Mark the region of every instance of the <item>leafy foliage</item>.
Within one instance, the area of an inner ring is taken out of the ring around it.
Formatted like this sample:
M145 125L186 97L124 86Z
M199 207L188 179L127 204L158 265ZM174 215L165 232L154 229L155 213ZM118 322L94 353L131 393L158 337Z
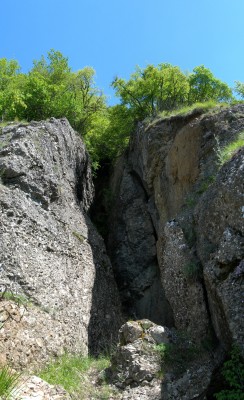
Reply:
M224 390L214 395L217 400L244 400L244 369L243 360L239 349L237 346L233 346L230 359L224 363L222 371L223 376L226 382L229 386L229 389Z
M134 120L130 111L124 105L117 105L103 110L102 112L97 113L94 117L89 130L85 136L85 142L90 155L91 155L93 162L93 167L96 168L102 160L108 161L113 160L124 151L129 141L130 134L134 127Z
M202 65L193 69L193 73L188 75L183 73L179 68L166 63L157 66L149 65L144 69L137 67L135 72L128 81L116 77L111 85L116 89L116 93L121 99L122 103L132 110L135 118L139 121L147 116L154 116L163 111L173 110L183 106L190 105L199 102L213 101L220 102L232 100L232 91L226 84L215 78L211 71Z
M95 84L95 70L88 66L75 72L71 71L67 58L58 51L51 49L46 56L34 61L32 69L26 74L21 73L19 64L14 60L0 59L0 116L2 121L19 120L39 120L51 117L61 118L66 117L74 128L82 135L91 155L94 169L98 168L101 162L114 160L124 150L128 143L130 134L138 122L148 117L154 117L163 112L168 113L183 107L188 107L197 102L216 102L231 101L232 97L231 89L224 83L214 77L210 70L202 66L196 67L191 74L183 73L179 67L166 63L162 63L157 66L149 65L144 68L136 67L135 71L127 81L117 76L111 84L121 101L118 105L111 107L107 106L105 97ZM243 84L237 82L236 91L243 94Z
M160 64L156 67L152 65L148 65L144 70L139 67L137 67L135 72L127 82L120 78L116 77L111 85L116 89L116 94L121 97L122 104L127 105L133 112L134 116L137 120L141 120L148 116L155 116L160 112L164 110L171 110L186 102L189 89L189 85L186 76L180 71L179 67L175 67L169 64L163 63L165 64Z
M242 83L238 81L236 81L235 84L236 84L235 86L235 90L244 100L244 83Z
M210 100L211 101L201 102L197 102L193 104L189 105L186 105L177 109L160 112L159 115L161 117L169 117L177 115L185 115L190 112L197 109L198 110L202 112L206 112L210 110L218 107L219 105L216 101ZM223 107L224 106L222 102L221 107Z
M190 74L188 79L190 88L188 96L188 103L193 104L196 102L203 102L211 100L219 102L227 102L232 100L232 92L228 85L215 78L211 71L202 65L201 66L195 67L192 74Z
M58 51L51 50L47 56L47 60L43 55L39 61L34 61L32 70L27 75L19 73L20 69L16 61L3 59L0 60L0 112L3 120L17 119L25 119L29 121L33 119L38 120L50 117L67 117L74 128L80 130L84 134L89 128L93 115L101 110L105 108L105 98L95 86L94 78L95 72L91 67L86 67L76 72L71 72L67 59Z
M7 300L11 300L20 305L20 304L25 305L31 304L30 300L26 297L22 295L13 293L14 292L9 291L5 291L1 293L0 294L0 300L4 299Z

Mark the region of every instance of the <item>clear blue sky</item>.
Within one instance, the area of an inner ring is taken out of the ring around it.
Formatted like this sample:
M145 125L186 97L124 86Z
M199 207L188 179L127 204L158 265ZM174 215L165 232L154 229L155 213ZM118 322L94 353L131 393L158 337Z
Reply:
M60 51L68 58L72 70L78 70L87 65L94 67L97 73L96 80L97 84L107 95L114 96L110 84L115 75L126 78L134 71L135 65L145 66L150 63L156 64L166 62L180 66L183 71L190 71L196 66L202 64L211 69L215 76L233 86L235 79L244 82L244 0L0 0L1 23L0 58L17 59L25 73L31 68L33 59L38 59L52 48ZM113 98L109 101L113 104Z

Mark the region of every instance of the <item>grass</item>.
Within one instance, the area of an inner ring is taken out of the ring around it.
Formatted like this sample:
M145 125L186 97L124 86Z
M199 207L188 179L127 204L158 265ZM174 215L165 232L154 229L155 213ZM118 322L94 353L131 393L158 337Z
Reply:
M3 299L7 300L11 300L18 304L19 305L27 305L31 303L29 299L22 295L12 293L14 292L5 291L1 293L0 294L0 300Z
M217 152L218 162L220 166L221 166L232 158L235 153L242 147L244 146L244 131L243 131L238 134L237 138L226 146L222 148L219 147L219 143L217 143L217 147L216 154Z
M161 117L167 117L179 115L184 115L196 109L198 109L205 112L210 111L208 110L218 107L216 106L222 107L227 105L225 104L223 104L217 103L213 101L209 101L207 102L199 103L195 103L189 106L185 106L178 109L173 110L169 111L164 111L158 115Z
M211 175L202 180L197 190L197 194L201 195L202 194L206 191L213 182L215 182L216 178L216 176L215 175Z
M188 263L183 267L183 271L184 275L189 282L195 282L199 280L202 274L202 272L201 268L199 264L195 262L191 262L189 263Z
M4 366L4 367L0 369L0 398L5 400L10 399L11 399L11 395L17 388L21 375L21 373L19 373L11 371L10 367L6 366Z
M110 362L108 357L102 357L96 358L80 356L76 356L65 354L52 362L44 369L41 372L37 373L41 378L51 384L60 385L76 399L96 399L107 400L111 395L111 388L105 383L105 379L100 378L100 386L94 383L105 368L109 366Z

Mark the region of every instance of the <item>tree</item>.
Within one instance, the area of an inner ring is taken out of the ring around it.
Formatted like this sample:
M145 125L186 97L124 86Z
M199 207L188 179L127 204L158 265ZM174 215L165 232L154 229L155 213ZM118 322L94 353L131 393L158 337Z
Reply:
M59 84L63 82L69 74L71 70L68 64L68 58L64 57L61 52L51 49L47 54L47 62L43 55L39 61L34 60L33 65L32 72L37 73L43 76L47 80L49 84Z
M123 105L116 105L116 106L104 108L104 110L97 112L92 120L90 128L84 138L85 143L92 158L93 163L93 167L98 168L101 163L105 161L110 162L123 153L129 141L130 134L135 125L134 121L134 117L129 109L128 109Z
M1 91L5 90L8 86L13 77L16 77L20 70L20 67L17 61L16 60L12 60L8 61L6 58L2 58L1 60L0 58L0 89Z
M0 116L2 120L10 120L14 119L19 115L21 115L26 107L25 102L23 91L23 86L25 79L24 74L20 74L20 66L16 60L12 60L8 61L5 57L0 60Z
M244 98L244 83L242 83L239 81L235 81L235 89L234 89L238 94L239 95L243 98Z
M106 107L105 102L105 96L96 88L94 79L95 73L94 69L90 67L86 67L74 73L70 74L65 90L65 91L69 98L70 104L72 105L67 112L67 116L72 124L78 131L82 131L83 134L86 134L89 128L92 118Z
M182 104L186 101L189 89L189 85L187 81L187 77L181 72L179 68L166 63L164 63L157 66L149 65L144 69L137 67L135 72L127 82L120 78L116 77L112 83L117 95L121 97L122 104L126 105L133 110L136 118L140 120L148 116L156 116L160 111L172 109Z
M202 65L193 69L193 73L190 74L188 79L190 87L189 96L189 101L188 99L189 104L193 104L196 102L203 102L211 100L218 102L224 102L222 101L229 102L233 98L231 89L227 85L216 78L214 76L210 70Z
M32 120L40 120L52 116L51 93L51 87L48 82L43 75L36 71L32 71L27 77L26 84L24 88L24 95L26 107L24 118L29 121Z

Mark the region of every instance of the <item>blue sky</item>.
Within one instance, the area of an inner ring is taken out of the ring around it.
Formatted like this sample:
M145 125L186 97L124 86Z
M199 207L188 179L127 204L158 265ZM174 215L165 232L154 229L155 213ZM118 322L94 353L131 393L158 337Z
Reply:
M38 59L52 48L60 51L68 58L72 70L78 70L87 65L94 67L97 74L96 79L97 85L110 97L110 102L113 103L113 91L109 86L115 75L128 79L137 64L143 67L150 63L155 64L166 62L180 66L183 71L190 71L196 66L202 64L211 69L215 76L233 86L235 79L244 82L244 32L243 28L244 12L244 0L68 0L0 0L1 23L0 58L17 59L25 73L31 68L33 59Z

